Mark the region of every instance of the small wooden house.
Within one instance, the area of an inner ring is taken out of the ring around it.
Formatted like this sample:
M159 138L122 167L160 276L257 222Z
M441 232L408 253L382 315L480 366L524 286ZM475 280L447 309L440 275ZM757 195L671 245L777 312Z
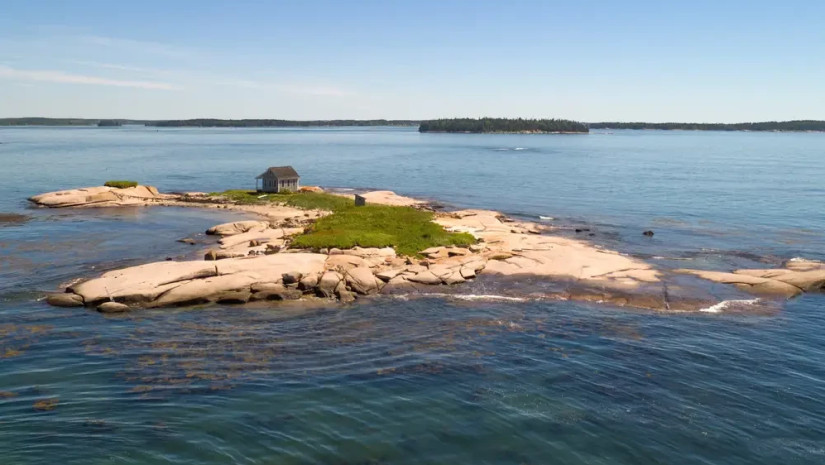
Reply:
M289 166L284 166L280 167L270 167L263 173L256 177L256 191L263 192L269 192L276 193L284 191L298 191L300 187L300 177L293 167ZM261 180L261 186L258 185L258 180Z

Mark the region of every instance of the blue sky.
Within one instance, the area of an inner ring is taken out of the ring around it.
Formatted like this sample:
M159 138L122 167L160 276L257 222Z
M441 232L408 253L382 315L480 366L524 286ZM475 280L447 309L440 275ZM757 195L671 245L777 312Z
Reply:
M559 117L588 121L678 121L723 122L825 118L825 2L819 1L530 1L245 1L74 1L3 0L0 18L0 117L31 116L171 119L200 117L309 119L370 118L413 119L456 116Z

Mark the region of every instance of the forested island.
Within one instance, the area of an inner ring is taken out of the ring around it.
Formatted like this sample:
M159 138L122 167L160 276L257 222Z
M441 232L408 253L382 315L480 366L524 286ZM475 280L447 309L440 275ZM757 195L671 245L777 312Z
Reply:
M477 119L469 118L452 118L421 121L418 132L479 133L585 133L590 132L585 124L574 121L561 119L535 119L481 118Z
M145 123L146 126L161 127L334 127L357 126L416 126L419 121L407 120L387 120L383 119L373 120L311 120L305 121L270 119L242 119L238 120L212 119L191 119L185 120L151 121Z
M809 131L814 131L818 132L825 131L825 121L813 120L778 121L763 122L741 123L673 123L619 122L600 122L587 124L592 129L630 129L639 130L644 129L667 130L685 130L718 131L796 131L800 132Z
M0 118L0 126L89 126L110 127L125 125L143 125L151 127L287 127L318 127L375 126L415 126L420 123L416 120L387 120L383 119L371 120L314 120L308 121L269 119L241 119L237 120L225 119L154 120L110 119L60 118L24 117L20 118Z
M33 117L22 117L20 118L4 118L0 119L0 126L93 126L99 123L102 120L96 119L70 118L55 118Z
M121 121L117 120L100 120L97 124L98 127L118 127L122 126L122 125Z

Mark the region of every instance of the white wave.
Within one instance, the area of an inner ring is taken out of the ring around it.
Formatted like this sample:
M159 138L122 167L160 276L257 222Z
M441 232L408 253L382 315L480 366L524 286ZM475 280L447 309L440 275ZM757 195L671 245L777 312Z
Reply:
M458 294L436 293L423 293L421 294L401 294L393 295L392 297L403 300L408 300L410 296L421 297L434 297L467 301L497 301L520 302L527 302L529 299L521 297L514 297L491 294Z
M713 313L718 313L726 309L730 306L734 304L745 305L754 305L760 302L760 299L756 298L757 299L730 300L725 300L718 303L709 307L703 308L699 310L700 312Z
M512 149L516 151L527 150L527 148L519 147L514 147L516 148Z
M454 295L444 294L445 297L454 298L454 299L471 301L482 300L504 301L521 302L525 302L529 300L527 298L519 297L515 297L496 295L489 295L485 294L479 295L472 294L462 295Z
M555 219L554 217L546 216L541 216L540 214L539 218L542 220L550 221Z

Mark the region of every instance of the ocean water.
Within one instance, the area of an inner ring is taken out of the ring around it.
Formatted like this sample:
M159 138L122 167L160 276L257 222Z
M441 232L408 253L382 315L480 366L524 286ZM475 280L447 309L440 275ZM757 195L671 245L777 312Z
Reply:
M292 164L306 183L338 188L379 188L431 199L450 207L481 207L547 223L574 237L576 227L593 231L586 239L667 267L727 268L742 266L775 266L792 257L825 259L825 170L821 162L823 134L614 131L569 136L420 134L409 128L252 129L164 129L124 128L0 128L0 214L25 215L0 221L0 464L226 464L312 463L825 464L825 297L814 293L788 302L774 314L727 313L663 314L568 302L376 297L350 306L311 308L300 306L221 307L139 311L111 317L90 310L51 308L41 301L42 295L71 280L118 267L160 259L191 257L197 248L174 241L184 236L207 242L202 230L239 214L198 209L148 208L82 211L30 209L25 199L36 193L127 178L168 190L213 190L254 186L254 177L270 165Z

